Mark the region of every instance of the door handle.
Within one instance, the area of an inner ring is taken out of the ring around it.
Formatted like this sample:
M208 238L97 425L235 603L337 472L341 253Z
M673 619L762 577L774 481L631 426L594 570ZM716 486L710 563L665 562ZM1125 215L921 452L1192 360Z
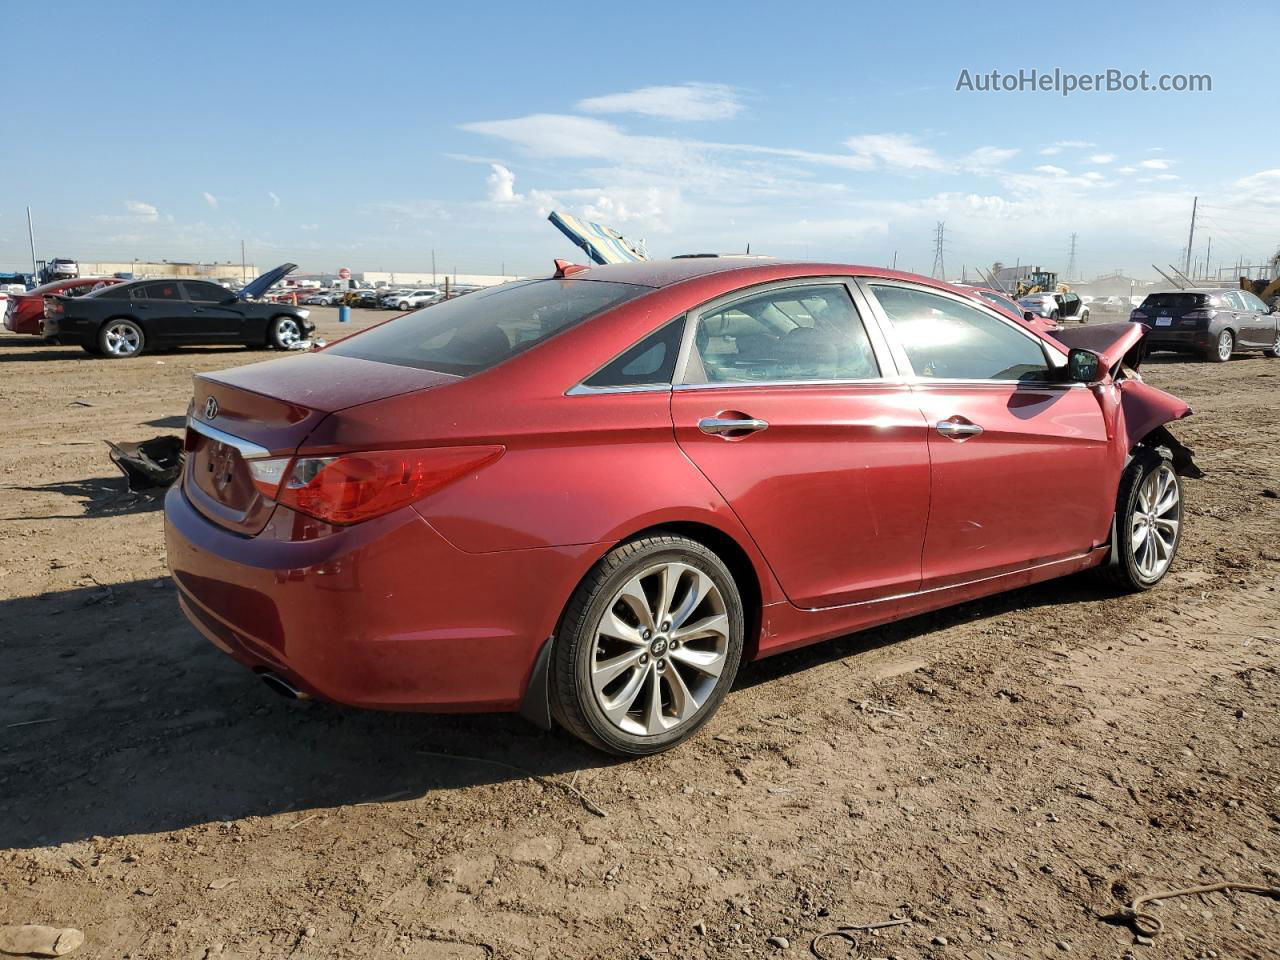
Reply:
M705 434L726 437L730 434L741 433L752 433L762 431L768 428L769 424L764 420L748 418L729 418L711 417L698 420L698 428Z
M936 430L940 435L953 439L962 440L970 436L976 436L985 432L980 425L966 422L959 422L953 419L939 421L936 425Z

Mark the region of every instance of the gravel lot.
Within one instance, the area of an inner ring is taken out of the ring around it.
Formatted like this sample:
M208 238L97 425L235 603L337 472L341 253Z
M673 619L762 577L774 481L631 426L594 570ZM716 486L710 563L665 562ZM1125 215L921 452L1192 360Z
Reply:
M1280 903L1245 894L1180 898L1155 908L1168 927L1151 947L1096 916L1146 892L1232 879L1280 885L1280 674L1279 362L1250 357L1219 365L1152 358L1146 378L1192 402L1197 416L1175 428L1208 475L1187 483L1188 513L1181 556L1166 584L1144 596L1115 596L1088 575L1049 583L781 656L747 668L718 716L695 741L665 756L618 764L509 716L440 717L368 713L285 702L205 642L180 616L165 571L159 498L129 496L102 443L180 431L193 373L264 359L262 352L209 347L111 362L9 335L0 340L0 921L82 928L87 958L609 958L808 956L810 939L837 926L906 917L914 922L824 946L827 957L1250 957L1280 955ZM320 334L332 338L388 315L359 310L350 328L319 308Z

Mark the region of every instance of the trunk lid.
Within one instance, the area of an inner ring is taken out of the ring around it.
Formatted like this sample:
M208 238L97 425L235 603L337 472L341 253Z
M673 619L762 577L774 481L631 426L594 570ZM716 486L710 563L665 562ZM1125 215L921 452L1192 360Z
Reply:
M212 522L250 537L264 529L276 504L256 488L249 465L252 460L291 456L322 420L334 411L393 396L455 382L458 377L424 370L320 353L305 354L194 377L194 394L185 437L184 489L191 504Z

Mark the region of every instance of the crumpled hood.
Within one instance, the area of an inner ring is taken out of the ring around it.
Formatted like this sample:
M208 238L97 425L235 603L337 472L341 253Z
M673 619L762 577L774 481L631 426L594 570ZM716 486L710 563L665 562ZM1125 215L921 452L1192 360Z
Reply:
M1053 338L1067 347L1085 349L1097 354L1102 359L1104 368L1110 370L1123 360L1132 369L1136 370L1142 360L1142 351L1137 348L1150 328L1144 324L1128 321L1105 324L1087 324L1071 327L1063 327L1052 334Z

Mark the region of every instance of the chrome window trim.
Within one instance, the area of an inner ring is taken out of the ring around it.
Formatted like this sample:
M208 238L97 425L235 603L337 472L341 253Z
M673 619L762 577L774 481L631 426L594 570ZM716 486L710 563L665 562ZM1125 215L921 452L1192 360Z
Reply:
M902 383L900 376L885 376L886 371L900 372L876 319L869 315L865 298L857 288L852 276L828 275L824 276L785 278L740 288L715 298L687 311L685 332L673 379L673 390L716 389L737 389L772 386L841 385L878 385ZM704 381L687 382L698 322L704 314L717 311L736 302L778 290L784 290L807 286L834 286L843 286L850 298L852 307L868 338L875 361L881 372L880 377L849 379Z
M638 384L594 387L579 383L565 392L565 396L590 396L641 393L669 393L673 388L671 383Z
M983 312L1037 345L1042 351L1050 368L1056 370L1065 367L1067 359L1064 349L1052 343L1046 338L1024 327L984 301L975 300L965 295L917 283L895 279L860 276L857 280L858 286L867 288L863 293L878 321L882 324L904 378L912 384L987 384L1004 386L1013 385L1031 388L1086 386L1067 382L924 377L916 374L889 317L870 288L874 286L891 286L934 295Z
M271 457L271 452L267 449L252 442L225 432L196 419L189 415L187 419L187 428L203 435L208 438L232 447L245 459L257 459Z

